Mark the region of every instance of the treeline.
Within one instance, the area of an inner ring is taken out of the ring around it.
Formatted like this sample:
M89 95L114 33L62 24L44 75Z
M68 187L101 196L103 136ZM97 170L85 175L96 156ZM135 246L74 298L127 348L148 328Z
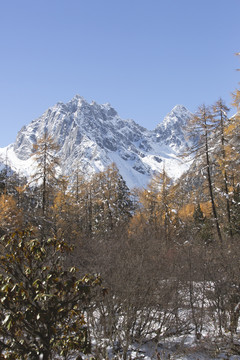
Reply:
M36 171L30 181L20 178L6 167L0 174L0 226L1 238L0 344L1 358L10 359L56 359L80 352L92 353L95 359L108 359L110 348L115 358L130 359L129 351L134 343L140 347L146 341L154 341L157 347L160 340L174 334L180 335L194 332L197 340L210 330L209 323L214 330L211 335L233 346L237 331L240 306L240 184L240 119L239 112L240 94L238 90L234 96L235 116L229 119L228 110L221 99L211 107L201 106L188 125L189 136L192 140L192 146L184 156L192 162L190 170L175 184L166 173L164 167L162 173L155 175L146 189L128 189L115 164L89 178L78 169L69 178L60 175L60 160L54 155L59 147L47 133L34 145L33 153Z

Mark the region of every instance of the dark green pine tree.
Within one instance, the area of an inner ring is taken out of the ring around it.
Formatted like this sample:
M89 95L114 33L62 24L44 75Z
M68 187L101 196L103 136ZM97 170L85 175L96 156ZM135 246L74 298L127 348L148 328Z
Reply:
M238 184L235 188L234 190L232 206L231 227L232 231L234 235L236 235L240 236L240 185Z
M126 183L122 176L118 173L117 190L117 206L119 213L121 216L121 221L124 223L128 223L128 222L132 216L132 211L134 210L133 201L132 202L130 191L126 184Z
M7 178L7 174L6 169L2 169L4 170L1 170L0 175L0 194L4 194L2 193L6 192L6 186Z

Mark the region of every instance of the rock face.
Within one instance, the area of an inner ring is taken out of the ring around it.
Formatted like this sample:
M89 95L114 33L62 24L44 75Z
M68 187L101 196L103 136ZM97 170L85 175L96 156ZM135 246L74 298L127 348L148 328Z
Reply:
M184 106L178 104L152 132L138 125L132 120L125 120L120 118L114 108L109 104L100 105L94 102L89 104L77 94L69 103L58 103L46 111L43 115L20 130L14 143L5 148L0 149L0 160L4 161L7 151L8 162L13 169L28 176L34 170L31 157L33 144L46 132L59 144L60 149L56 155L60 157L61 161L62 172L67 175L71 175L78 167L85 174L90 175L97 171L102 171L110 163L115 162L121 174L130 188L137 186L145 186L154 172L161 172L164 167L170 177L177 178L187 169L178 156L187 144L184 128L191 114Z
M184 129L189 119L192 115L185 107L181 105L176 105L172 110L164 119L163 122L156 127L155 131L158 135L158 141L162 142L169 146L173 149L178 153L186 147L187 143L185 138L186 136Z

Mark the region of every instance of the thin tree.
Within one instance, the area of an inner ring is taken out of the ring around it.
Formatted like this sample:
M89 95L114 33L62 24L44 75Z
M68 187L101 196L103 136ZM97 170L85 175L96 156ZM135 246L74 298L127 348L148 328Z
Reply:
M190 150L192 154L194 152L198 158L199 156L205 165L207 182L210 200L211 202L213 217L217 232L220 242L222 242L222 237L217 211L214 194L214 190L212 172L211 151L210 146L211 134L213 134L214 128L213 120L213 116L208 107L203 104L198 109L195 115L190 119L189 124L189 137L193 140L193 144Z
M54 141L52 137L45 131L44 136L37 140L37 143L33 145L33 155L35 160L37 164L36 172L33 176L33 181L40 183L41 189L41 202L42 214L45 215L48 207L47 198L50 186L52 183L56 182L56 169L59 164L59 159L56 155L56 153L59 149L59 147Z
M227 114L230 109L226 106L221 98L213 105L214 122L216 131L217 138L220 142L220 155L218 158L218 163L220 164L221 172L223 176L223 180L226 203L226 211L228 223L230 237L232 238L231 220L231 213L229 193L230 193L229 188L229 177L227 169L227 159L226 148L227 144L226 129L229 124L229 120Z

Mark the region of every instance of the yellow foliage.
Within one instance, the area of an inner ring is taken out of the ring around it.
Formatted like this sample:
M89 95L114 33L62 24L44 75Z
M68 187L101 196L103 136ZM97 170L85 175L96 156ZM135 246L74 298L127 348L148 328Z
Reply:
M146 225L147 224L146 219L143 213L139 212L137 212L132 218L130 221L128 230L129 234L129 235L133 235L142 234L144 229L145 229Z
M178 214L180 219L181 218L184 221L193 217L194 212L196 207L196 205L192 203L190 203L185 205L179 210ZM205 217L210 217L212 210L211 202L209 201L205 202L201 202L200 205L202 211Z
M240 90L237 89L235 92L235 93L232 94L233 98L233 104L232 104L237 110L238 112L240 109Z
M208 202L204 202L200 204L201 209L204 215L204 216L209 217L211 216L212 210L212 206L210 201L206 201Z
M185 205L180 209L178 213L179 217L183 220L186 220L192 217L193 217L194 209L195 209L195 205L193 204L187 204Z
M18 186L17 185L16 190L20 196L22 194L26 191L27 185L22 185L24 186Z
M5 231L10 231L10 232L20 228L23 222L22 213L18 207L16 201L13 197L13 196L8 195L4 194L0 196L0 227Z

